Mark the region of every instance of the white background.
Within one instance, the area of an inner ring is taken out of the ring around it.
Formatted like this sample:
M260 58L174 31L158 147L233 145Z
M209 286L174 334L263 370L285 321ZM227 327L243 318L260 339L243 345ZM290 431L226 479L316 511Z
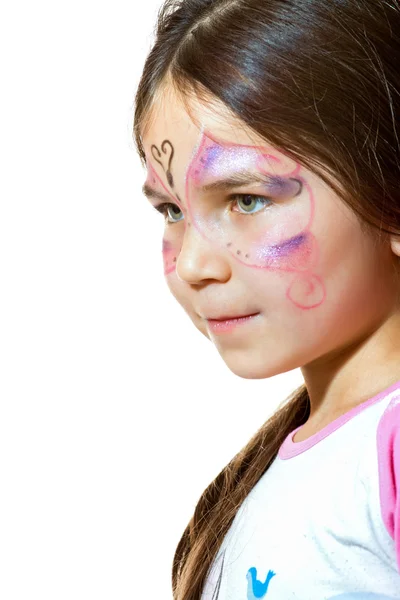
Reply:
M172 555L202 491L288 394L303 381L299 370L266 380L243 380L230 372L211 343L197 331L169 291L163 277L161 253L162 218L148 206L140 191L146 175L135 152L132 139L133 99L144 61L152 41L159 0L109 2L81 0L24 2L13 0L0 9L0 187L1 339L0 484L0 600L170 599Z

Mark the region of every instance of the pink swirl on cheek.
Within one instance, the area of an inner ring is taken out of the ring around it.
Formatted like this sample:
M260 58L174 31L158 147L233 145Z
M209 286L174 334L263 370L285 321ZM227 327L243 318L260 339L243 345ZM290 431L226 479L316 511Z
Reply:
M286 294L288 299L299 308L304 309L311 309L319 307L323 303L326 298L326 289L324 284L320 277L309 272L304 275L297 277L291 284Z

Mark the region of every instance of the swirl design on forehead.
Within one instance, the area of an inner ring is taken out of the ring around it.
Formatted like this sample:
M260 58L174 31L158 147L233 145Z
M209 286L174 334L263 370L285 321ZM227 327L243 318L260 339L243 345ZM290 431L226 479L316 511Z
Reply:
M151 147L151 152L154 159L161 165L163 169L166 174L167 180L169 184L173 189L174 186L173 177L170 169L173 156L174 156L174 149L171 142L167 139L162 142L161 148L162 152L165 156L162 155L160 151L154 143ZM168 164L166 167L164 163L164 158L168 159ZM157 153L157 156L154 154Z

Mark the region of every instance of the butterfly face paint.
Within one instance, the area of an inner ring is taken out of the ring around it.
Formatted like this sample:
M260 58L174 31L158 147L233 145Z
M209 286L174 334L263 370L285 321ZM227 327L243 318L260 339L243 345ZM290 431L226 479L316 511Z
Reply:
M292 275L286 296L299 308L307 309L319 306L325 297L325 289L320 278L312 273L318 258L317 243L310 229L314 218L315 202L312 189L302 175L300 165L275 149L225 142L214 139L210 134L202 132L199 142L185 174L185 199L187 211L182 207L179 196L175 193L171 171L173 148L168 140L164 140L161 148L165 156L153 145L152 150L153 158L164 168L171 191L164 184L153 168L149 165L149 177L153 188L167 192L173 204L188 215L181 220L167 225L163 244L163 253L165 274L173 273L179 255L186 227L192 226L219 251L229 252L235 260L250 269L281 271ZM234 190L223 189L221 182L246 176L247 182ZM248 191L251 178L257 180L257 186ZM235 194L240 194L236 201Z

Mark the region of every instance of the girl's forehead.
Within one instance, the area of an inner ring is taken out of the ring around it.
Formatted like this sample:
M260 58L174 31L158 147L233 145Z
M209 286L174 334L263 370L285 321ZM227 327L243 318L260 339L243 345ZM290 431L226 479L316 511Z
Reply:
M206 106L193 100L190 105L190 115L184 105L168 94L159 105L154 107L149 123L142 138L146 159L154 163L154 145L160 148L164 141L168 140L174 149L174 155L175 169L178 162L188 162L193 156L204 132L224 147L245 146L257 148L262 147L264 151L269 147L272 151L272 146L250 129L237 118L228 114L221 104L217 105Z

